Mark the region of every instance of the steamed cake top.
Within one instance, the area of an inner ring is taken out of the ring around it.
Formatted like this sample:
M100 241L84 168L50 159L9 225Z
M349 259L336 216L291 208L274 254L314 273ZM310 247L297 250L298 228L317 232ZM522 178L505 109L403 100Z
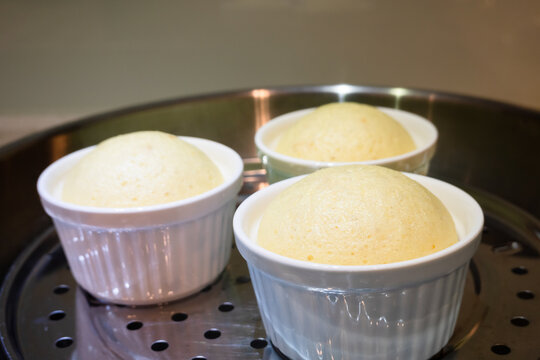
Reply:
M410 135L396 120L374 107L367 105L349 102L343 103L333 103L321 106L301 118L291 127L281 135L275 149L279 153L302 159L331 162L346 162L376 160L399 155L414 150L416 146Z
M317 263L341 265L363 265L384 264L418 258L441 250L455 243L458 239L452 217L441 201L419 183L396 171L377 166L351 165L323 169L309 175L286 189L270 203L264 212L259 226L257 242L260 246L283 256Z
M112 137L100 143L77 163L67 174L64 180L62 195L62 200L80 205L112 208L136 207L160 204L183 199L203 193L223 183L223 177L216 165L199 149L173 135L156 131L141 131Z

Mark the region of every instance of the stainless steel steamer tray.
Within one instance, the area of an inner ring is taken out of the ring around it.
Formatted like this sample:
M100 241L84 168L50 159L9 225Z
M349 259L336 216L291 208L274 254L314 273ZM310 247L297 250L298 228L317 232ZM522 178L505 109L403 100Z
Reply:
M440 138L437 153L432 163L430 175L454 183L471 193L483 208L487 220L482 243L470 266L463 302L455 333L449 343L435 358L454 359L540 359L540 280L540 165L540 113L502 103L436 92L406 89L334 85L292 88L265 88L180 99L135 107L85 119L30 136L0 149L0 191L1 195L0 240L0 275L5 277L0 295L0 338L2 345L1 357L15 359L280 359L279 349L273 349L265 337L245 262L233 248L230 264L212 286L187 299L161 306L132 308L99 303L76 286L51 223L41 208L35 188L38 175L52 161L66 154L119 133L147 129L208 138L226 144L239 152L246 162L245 181L239 201L265 184L265 174L256 158L253 137L256 129L273 117L289 111L335 101L355 101L407 110L429 118L439 128Z

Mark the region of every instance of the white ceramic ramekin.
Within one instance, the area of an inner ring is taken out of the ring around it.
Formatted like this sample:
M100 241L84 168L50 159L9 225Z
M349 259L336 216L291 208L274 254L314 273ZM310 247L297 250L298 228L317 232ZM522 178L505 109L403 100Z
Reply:
M232 244L232 220L237 196L242 184L243 161L237 153L224 145L208 140L189 137L180 138L196 146L212 159L223 175L224 182L217 187L197 196L165 204L132 208L102 208L74 205L61 200L62 181L67 171L93 147L77 151L58 160L45 169L38 179L38 190L44 209L52 218L75 280L86 290L98 299L119 304L138 305L162 303L181 298L197 292L212 282L225 267L228 261Z
M273 183L288 178L313 172L319 169L327 167L353 164L376 165L387 167L396 170L426 175L429 168L429 163L435 152L438 135L436 127L428 120L418 115L403 110L381 107L377 108L396 120L408 131L416 145L416 150L397 156L376 160L357 162L326 162L302 159L296 158L279 153L274 150L280 135L296 122L299 118L317 109L313 108L300 110L284 114L273 119L257 130L255 137L255 142L259 156L266 170L269 183Z
M276 183L252 195L243 202L235 213L233 225L238 249L247 262L263 321L268 337L281 352L292 359L426 359L438 352L448 341L453 331L460 305L469 262L479 244L483 222L483 214L476 201L460 189L438 180L415 174L406 174L433 192L447 207L455 222L459 238L457 243L441 251L421 258L383 265L347 266L317 264L293 259L276 254L258 246L256 242L258 227L263 211L275 196L302 177L297 177Z

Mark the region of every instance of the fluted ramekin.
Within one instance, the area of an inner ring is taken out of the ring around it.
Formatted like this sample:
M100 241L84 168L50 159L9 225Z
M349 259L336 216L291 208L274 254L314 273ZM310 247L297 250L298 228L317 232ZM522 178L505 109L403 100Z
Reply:
M255 137L255 142L259 156L267 173L269 184L288 178L310 173L322 168L344 165L357 164L385 166L392 169L426 175L428 171L430 161L435 152L438 135L436 127L428 120L418 115L402 110L383 107L377 108L396 120L408 131L416 145L416 149L400 155L382 159L356 162L327 162L301 159L282 154L274 150L280 135L302 117L316 109L312 108L299 110L284 114L273 119L257 130Z
M74 205L61 200L62 180L69 169L94 147L87 148L77 151L58 160L45 169L38 179L37 187L45 211L52 218L73 275L80 286L100 300L121 304L140 305L163 303L184 297L199 291L216 279L228 262L232 241L232 220L237 196L242 184L243 161L235 151L219 143L204 139L188 137L180 138L196 146L212 159L223 175L224 182L211 190L193 197L164 204L131 208L104 208Z
M457 243L436 253L420 258L383 265L349 266L318 264L281 256L258 246L256 240L259 222L264 210L273 198L303 176L296 177L276 183L252 195L241 204L235 213L233 225L238 249L247 262L263 322L269 338L282 353L293 359L426 359L438 352L447 342L452 334L460 306L469 262L480 241L483 224L483 214L477 202L462 190L438 180L415 174L406 174L433 192L446 205L454 220L459 238Z

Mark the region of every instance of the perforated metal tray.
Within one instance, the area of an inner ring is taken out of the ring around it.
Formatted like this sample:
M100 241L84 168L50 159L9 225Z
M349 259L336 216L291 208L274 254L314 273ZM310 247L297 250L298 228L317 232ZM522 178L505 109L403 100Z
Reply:
M482 242L470 266L462 306L455 331L450 341L434 358L453 359L540 359L540 343L537 339L540 329L540 236L538 178L540 173L535 166L524 172L515 171L534 162L535 155L521 162L523 154L535 154L540 126L540 117L538 113L498 103L437 93L408 90L407 96L396 97L389 88L350 87L345 95L341 86L293 89L261 89L167 102L125 110L84 120L34 136L0 150L0 191L3 202L0 232L0 260L13 262L4 280L0 294L0 324L1 358L18 359L279 359L281 355L266 339L245 262L234 248L229 266L211 286L186 299L165 305L134 308L100 303L80 289L73 280L53 227L41 208L34 189L36 177L48 163L64 154L96 142L115 133L151 128L187 135L208 137L234 147L246 160L245 183L238 201L264 185L265 177L254 155L250 140L256 128L275 115L295 109L337 100L352 100L397 107L419 113L433 120L441 132L441 139L430 175L441 178L463 188L476 198L484 210L486 223ZM513 144L511 150L499 149L503 135ZM477 123L493 125L487 131Z
M11 270L2 293L2 305L5 309L7 327L3 331L3 346L11 358L40 359L257 359L278 359L278 350L273 350L265 336L246 265L234 248L230 264L215 283L192 297L163 306L131 307L100 303L78 287L72 277L55 233L51 226L24 253ZM470 266L463 303L455 332L449 343L435 358L479 358L507 354L509 359L540 358L540 350L535 338L538 334L538 298L540 288L538 280L540 255L540 224L536 219L507 203L481 192L467 189L480 203L485 212L486 220L482 243ZM246 195L265 181L263 172L250 172L245 175L246 183L242 195Z

